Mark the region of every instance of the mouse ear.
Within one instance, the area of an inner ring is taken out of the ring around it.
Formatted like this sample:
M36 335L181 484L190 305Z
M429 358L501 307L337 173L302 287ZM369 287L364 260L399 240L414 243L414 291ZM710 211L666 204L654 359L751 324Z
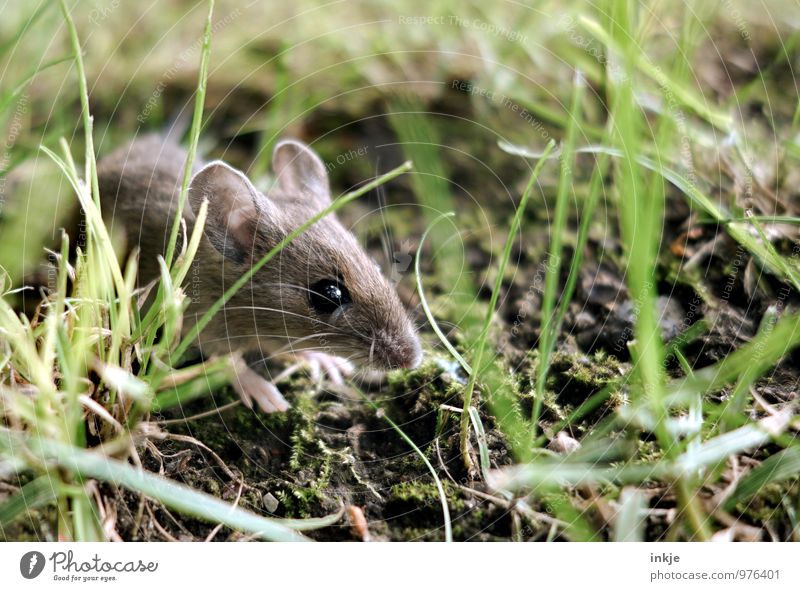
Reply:
M301 196L314 200L317 204L326 207L331 202L328 176L325 166L317 154L307 145L297 140L287 139L279 142L273 150L272 165L278 187L284 192L294 197Z
M203 200L209 200L208 210L204 233L214 247L224 256L238 263L244 262L254 251L259 218L269 214L270 204L260 196L258 192L244 174L221 161L217 160L206 165L193 176L189 186L188 198L195 216L199 213Z

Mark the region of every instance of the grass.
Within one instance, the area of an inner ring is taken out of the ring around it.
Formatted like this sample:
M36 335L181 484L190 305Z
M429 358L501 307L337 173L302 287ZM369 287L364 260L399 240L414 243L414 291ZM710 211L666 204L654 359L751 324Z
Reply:
M504 271L509 260L514 240L519 229L522 216L542 168L555 145L552 140L546 147L541 159L533 171L520 201L516 214L513 219L499 264L496 281L487 310L484 322L478 335L472 346L474 350L474 358L473 362L475 369L470 373L470 377L464 392L463 410L461 421L460 449L464 460L469 469L472 465L468 450L469 424L469 411L471 407L473 393L478 375L482 375L485 362L483 358L489 335L489 331L496 308L500 290L500 283L504 275ZM536 431L532 426L531 431L534 436Z
M742 349L718 365L703 369L701 379L688 367L688 378L668 388L665 371L665 349L656 312L656 271L668 178L708 214L720 220L728 217L683 176L668 169L674 158L675 122L669 112L645 123L633 91L637 69L659 83L662 92L715 126L730 132L731 118L702 103L686 86L680 59L670 75L655 67L639 46L632 2L606 4L605 26L584 16L580 22L624 64L622 82L609 85L611 116L605 146L588 149L604 159L596 161L579 236L561 304L570 301L586 240L589 220L594 210L609 156L615 157L614 183L624 254L626 281L632 298L637 304L635 339L631 352L633 369L624 380L631 401L620 410L619 427L626 431L641 429L654 434L663 457L645 466L632 461L621 468L610 469L564 458L557 461L532 459L530 441L541 445L536 433L550 368L550 360L565 310L557 305L557 287L561 277L562 239L566 230L567 197L572 181L570 162L580 121L580 93L575 91L569 113L548 256L559 262L548 266L541 310L542 326L539 344L532 422L521 422L513 391L497 396L504 382L486 372L481 364L489 324L501 286L495 284L483 333L468 348L475 352L470 360L472 367L464 404L469 407L473 385L478 381L503 402L495 406L495 414L509 439L523 444L515 449L522 463L505 471L515 476L494 475L492 484L500 491L528 486L545 497L562 486L584 482L634 483L653 478L667 480L678 496L680 520L689 539L710 540L712 518L701 503L696 490L721 475L714 468L732 456L771 440L790 446L782 452L790 467L796 444L793 437L779 438L788 422L769 432L741 418L753 382L797 344L797 325L793 315L781 318L780 336L774 332L775 315L760 332L758 345ZM740 231L729 223L726 227L733 237L792 285L796 285L792 263L775 249L758 225L756 235ZM646 514L641 494L631 488L619 514L615 539L641 539L641 521ZM575 508L561 508L560 518L572 524L565 533L573 539L596 539ZM724 432L699 443L705 413L738 416L734 431L730 422L721 423ZM735 381L734 396L719 409L702 402L708 394ZM777 462L753 475L755 483L762 475L778 481L789 472ZM675 416L692 407L693 431L679 430ZM533 150L520 149L505 143L508 152L536 159L548 157ZM610 395L607 388L585 404L592 409ZM559 431L579 418L580 410L553 430ZM501 270L508 261L510 251L507 247L499 263ZM681 50L693 43L691 38L682 40ZM634 419L637 412L648 417L643 422ZM745 491L756 493L746 480ZM515 435L528 432L530 440Z
M181 512L269 540L298 541L305 538L294 531L330 525L330 520L276 520L262 517L143 470L134 444L141 438L140 426L154 406L160 411L186 402L197 389L161 387L195 336L253 274L314 223L362 195L411 168L409 162L334 201L332 205L300 226L241 277L182 340L177 339L186 297L181 288L195 253L206 215L203 207L187 247L171 266L180 227L175 223L162 269L158 296L146 317L140 320L135 285L136 258L132 257L124 271L120 267L100 213L92 119L78 33L65 2L61 7L70 38L76 66L85 138L85 175L82 180L65 140L61 142L61 156L42 145L42 149L56 164L75 191L87 221L86 251L77 253L72 289L68 292L69 260L68 236L64 236L57 268L57 291L46 300L42 318L31 323L23 316L18 316L5 299L0 300L0 332L11 351L3 366L13 368L35 393L33 397L5 384L0 389L5 426L0 428L2 458L26 458L14 471L41 474L2 507L4 524L18 516L28 497L58 502L59 539L84 541L103 539L98 509L84 487L88 478L117 484L157 500ZM193 158L197 147L208 66L213 5L211 1L205 28L194 117L190 134L190 156L184 170L180 202L185 201ZM228 361L183 371L198 374L193 382L206 388L217 374L230 379ZM93 417L104 422L102 446L87 450L86 419ZM95 372L101 380L100 387L111 393L105 404L82 393ZM112 459L120 454L134 463ZM107 455L91 453L108 448Z
M568 198L572 184L576 135L579 127L580 111L585 84L582 73L577 72L565 142L560 159L560 172L554 217L552 225L548 258L550 262L547 266L541 314L543 321L540 331L536 383L536 398L534 402L530 425L531 439L536 437L552 352L566 312L566 304L571 298L571 293L568 288L561 299L562 303L556 314L557 294L556 292L560 278L561 264L563 257L562 241L566 228L568 205ZM573 286L580 266L580 255L576 255L570 270L569 284ZM576 245L576 252L581 252L586 243L580 240ZM587 211L589 219L592 212ZM587 235L583 233L584 241ZM547 153L541 157L546 158Z
M426 467L430 472L435 484L441 502L444 528L445 532L444 536L446 542L453 542L452 526L447 499L441 480L433 466L425 455L408 435L390 418L384 414L383 416L386 421L398 434L414 451L422 460ZM371 405L376 411L380 411L380 407L367 397L362 394L366 403Z
M20 99L32 92L31 110L41 113L32 82L48 90L67 63L74 65L82 138L18 142L0 173L1 180L45 157L80 204L86 227L85 247L71 258L73 236L61 236L53 250L52 279L38 314L19 311L20 279L30 264L18 263L11 246L0 243L0 259L7 268L0 293L0 480L15 483L16 492L0 504L0 535L31 512L55 507L59 539L108 539L93 481L112 483L193 518L270 540L306 540L303 532L340 522L342 512L307 520L269 518L148 471L144 457L153 413L186 406L223 389L233 370L228 358L185 366L187 348L236 291L305 229L388 183L418 208L409 218L386 216L394 234L419 237L413 274L429 357L454 359L449 369L427 376L431 366L394 378L403 395L379 404L366 393L362 412L386 421L411 458L385 460L400 478L414 467L439 496L430 530L443 526L446 541L476 535L460 511L462 495L505 510L531 527L532 539L603 540L711 540L738 519L781 539L798 540L798 421L792 352L800 342L800 271L792 227L800 223L783 184L800 152L791 136L800 112L796 95L769 95L769 140L737 101L760 100L763 88L778 85L796 50L796 33L752 80L734 86L729 96L707 86L703 58L708 27L731 27L724 14L709 9L676 11L677 3L596 2L574 2L552 14L504 11L469 1L462 9L487 22L539 31L522 43L463 27L417 28L375 18L368 9L347 8L330 15L324 32L298 16L262 40L246 17L227 29L213 26L226 2L210 2L202 23L190 23L201 41L192 82L194 110L180 195L183 204L201 134L220 134L220 120L259 111L247 100L261 82L229 80L230 72L259 72L251 57L266 47L279 52L266 110L248 121L243 135L255 133L254 177L266 172L268 151L287 124L301 121L344 153L362 133L379 162L385 153L404 163L345 194L286 238L238 280L187 335L181 329L192 260L201 238L203 214L190 237L173 224L154 305L146 312L137 306L136 257L119 264L99 212L93 108L105 114L116 99L91 77L101 71L89 40L96 29L60 3L69 56L54 50L20 66L10 53L56 23L56 10L34 9L0 37L0 57L11 63L0 99L0 121L12 122ZM599 314L583 297L605 268L612 268L625 287L606 308L631 304L631 327L618 360L585 351L575 327L578 313ZM710 242L741 247L749 259L735 290L742 304L719 296L724 256L712 252L709 266L692 280L689 259ZM663 301L690 292L703 295L704 316L668 337ZM731 310L751 321L755 330L724 339L724 313ZM141 64L119 64L123 73L145 67L170 48L156 43ZM40 252L47 239L32 230L25 252ZM419 14L453 12L445 3L417 6ZM474 95L457 94L450 79L470 80ZM761 186L758 173L777 168L773 186ZM545 529L530 513L534 510L552 517ZM111 128L112 139L124 140L132 130ZM514 313L523 333L508 339ZM235 51L241 39L251 39L253 52ZM538 268L544 268L541 290L531 289ZM322 412L330 402L316 400L303 406ZM348 183L348 170L338 166L330 174ZM752 196L775 195L771 209ZM751 180L751 194L744 194L737 178ZM235 108L218 97L230 94L242 103ZM659 519L663 507L675 509L669 522ZM690 239L675 243L699 227L703 238ZM601 379L603 363L620 371ZM372 481L373 491L399 482ZM438 415L435 435L423 426ZM526 316L518 301L537 304ZM336 450L329 457L350 457L351 450ZM571 28L553 25L568 14ZM737 52L734 38L719 46ZM279 431L282 418L266 422Z

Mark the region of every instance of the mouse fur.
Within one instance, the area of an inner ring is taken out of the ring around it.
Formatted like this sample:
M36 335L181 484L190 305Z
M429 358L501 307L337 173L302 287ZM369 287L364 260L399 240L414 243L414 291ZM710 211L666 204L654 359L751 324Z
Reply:
M313 225L258 271L213 319L198 338L197 346L205 356L240 352L263 358L282 353L297 356L321 355L344 359L356 365L381 370L416 367L423 356L416 331L393 287L347 229L332 213ZM185 289L191 300L184 322L184 333L238 278L297 227L332 203L327 171L319 157L305 143L285 139L275 146L272 160L275 182L267 195L257 190L244 173L219 160L196 163L182 215L190 236L203 201L208 200L208 214L202 237ZM102 208L113 240L124 239L129 248L139 247L139 283L143 285L159 276L157 257L164 254L177 207L186 150L159 134L148 134L112 152L97 164ZM319 285L328 293L345 298L320 298Z

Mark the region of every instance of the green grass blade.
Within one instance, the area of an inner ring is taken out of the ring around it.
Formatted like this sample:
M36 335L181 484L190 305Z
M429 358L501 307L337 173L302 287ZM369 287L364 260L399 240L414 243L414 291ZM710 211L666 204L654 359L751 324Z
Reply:
M489 476L489 470L491 465L488 445L487 443L485 430L478 411L475 407L470 406L469 411L470 419L476 438L479 450L480 468L482 476L485 482Z
M554 218L550 231L549 259L546 268L544 292L542 298L540 335L538 346L538 362L536 370L535 395L531 418L531 440L535 439L545 393L545 386L551 359L563 318L561 311L566 312L566 306L559 307L559 313L556 313L558 283L560 279L563 254L563 239L566 229L568 209L568 200L572 187L575 141L581 117L581 104L585 87L585 80L580 72L576 72L566 137L560 159L560 171Z
M219 500L205 493L199 492L187 486L136 468L130 465L93 452L44 439L32 439L27 442L30 448L40 459L56 462L59 466L87 478L94 478L122 486L134 492L140 492L163 503L170 508L206 521L223 524L233 529L250 533L267 540L288 542L303 541L304 537L280 521L262 517Z
M438 491L442 508L445 532L445 542L453 542L452 528L450 514L446 495L441 481L433 466L430 462L427 457L406 433L393 421L386 414L381 408L362 392L359 392L366 402L376 410L383 418L415 452L422 459L432 476Z
M204 30L198 81L198 85L195 92L195 99L193 115L190 131L189 147L187 151L187 158L184 166L181 187L176 211L183 213L188 193L188 189L192 174L202 122L202 114L205 101L210 55L210 49L214 0L209 0L209 7ZM168 268L172 269L174 263L173 259L182 217L181 215L176 215L171 229L165 258Z
M759 332L751 341L716 364L694 371L691 376L674 380L668 384L668 395L665 401L668 406L690 402L694 392L714 393L746 373L749 380L754 380L775 364L800 343L800 312L782 317L769 331Z
M543 499L549 511L559 520L565 523L564 530L564 535L572 542L598 542L602 540L601 536L589 522L583 510L578 509L575 505L571 496L563 492L559 491L543 495Z
M59 484L47 475L43 475L26 484L12 497L0 505L0 529L9 525L24 514L29 512L33 509L52 503L58 498Z
M415 260L415 277L417 290L424 313L429 323L440 341L461 366L468 375L472 374L472 369L468 362L465 360L450 342L439 326L428 303L422 282L422 275L420 271L421 254L429 233L435 224L446 218L453 217L455 213L450 212L439 215L426 229L421 238L417 250Z
M634 58L634 62L637 68L658 84L664 93L670 93L674 96L683 104L711 124L727 134L733 130L733 124L731 116L719 109L710 106L712 102L702 97L698 97L689 89L677 83L650 59L639 47L637 51L629 52ZM622 53L626 51L617 39L594 20L581 15L580 22L584 28L604 44L618 53Z
M472 461L469 453L468 442L470 421L469 416L469 409L472 403L472 397L478 375L483 369L483 356L488 338L491 322L496 312L496 308L506 267L510 258L512 247L521 223L522 217L536 182L548 156L555 146L555 140L550 140L540 159L534 167L511 224L505 246L500 260L496 278L481 330L476 341L473 345L475 351L473 371L464 390L463 410L461 418L460 435L460 449L463 460L468 470L472 469Z
M231 383L235 376L231 357L227 356L219 359L212 360L202 365L202 372L198 378L168 389L158 393L151 408L155 412L162 412L173 407L185 405ZM180 371L191 371L191 369L183 369Z
M677 458L676 463L676 473L692 474L699 469L712 467L721 462L725 461L731 456L756 447L767 442L774 436L783 432L789 424L790 416L787 412L761 420L757 423L749 424L709 440L700 445L698 449L688 452Z
M620 495L620 504L614 525L614 541L619 542L640 542L644 541L644 528L646 521L646 511L647 507L645 495L640 490L625 488Z
M93 141L93 120L90 113L87 82L80 43L75 25L67 7L65 0L60 0L60 6L68 31L78 75L79 91L86 147L86 172L85 177L91 188L91 194L98 209L100 208L99 189L96 166L96 160Z
M795 446L783 450L768 458L759 466L747 474L740 480L731 496L725 501L723 506L726 511L732 511L738 503L743 502L753 497L768 484L798 477L800 473L800 447Z

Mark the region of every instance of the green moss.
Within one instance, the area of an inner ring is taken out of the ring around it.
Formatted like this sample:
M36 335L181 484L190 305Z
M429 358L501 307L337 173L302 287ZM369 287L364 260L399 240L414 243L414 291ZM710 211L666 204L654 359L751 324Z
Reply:
M388 392L392 402L386 409L395 419L407 413L412 417L437 417L437 427L439 422L439 411L442 404L459 407L462 405L463 385L435 359L429 359L419 369L412 372L394 372L388 376Z
M636 439L637 451L637 457L644 462L653 463L660 462L663 458L663 452L657 443L653 440L647 441L648 440Z
M213 415L204 419L192 421L190 431L187 425L176 424L170 430L174 432L189 435L201 441L212 449L218 452L225 449L231 442L231 432L250 434L255 438L257 434L264 431L285 432L291 420L288 413L273 413L269 414L248 408L243 405L239 405L231 409L227 410L221 415ZM212 399L199 402L197 406L177 410L167 415L167 418L179 418L223 406L240 399L231 387L226 387L214 393Z
M333 451L316 435L314 418L318 407L309 396L298 396L291 410L286 414L290 416L293 426L293 430L290 438L292 449L289 466L294 475L294 482L285 483L286 489L277 493L279 498L290 515L301 517L309 517L313 505L321 501L324 497L325 489L329 486L333 459L339 454Z
M598 390L620 377L624 372L618 360L601 349L590 355L558 352L553 355L553 366L565 367L563 374L567 376L577 384L594 391Z
M306 518L312 516L311 507L318 502L320 498L320 493L317 489L301 487L287 482L287 488L276 492L276 496L286 511L287 517Z
M454 389L442 376L445 371L436 359L428 359L416 371L398 371L389 373L387 381L388 386L392 393L400 394L410 392L414 392L423 398L441 400L447 398L452 398Z
M442 533L430 528L420 527L409 527L400 529L400 534L394 541L442 541L443 537Z
M389 496L390 500L410 504L416 507L429 505L439 507L440 497L438 488L433 481L408 481L392 486ZM466 504L459 490L449 481L443 481L443 486L448 505L451 512L460 512L466 510Z
M416 503L421 503L439 496L437 486L433 483L427 483L411 481L395 485L391 488L390 497L402 501Z
M800 502L800 478L781 482L771 482L761 488L756 495L745 501L736 504L736 511L761 527L768 522L776 522L786 523L790 522L785 506L796 507Z

